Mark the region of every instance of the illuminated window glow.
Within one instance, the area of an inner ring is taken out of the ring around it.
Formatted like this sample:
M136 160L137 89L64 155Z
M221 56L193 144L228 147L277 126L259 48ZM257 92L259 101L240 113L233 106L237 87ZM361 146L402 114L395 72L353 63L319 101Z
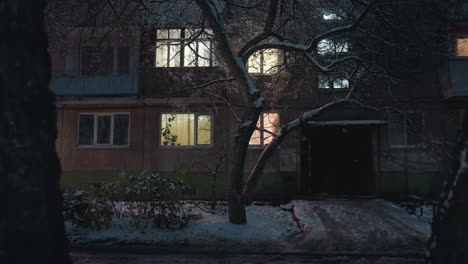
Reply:
M206 145L211 145L212 140L212 136L211 132L212 128L211 117L210 115L193 114L161 114L161 145L168 146L183 146Z
M262 113L258 121L257 127L268 131L272 133L267 132L256 129L253 133L249 142L249 145L257 145L261 146L264 145L268 145L272 141L274 136L271 133L277 134L279 130L279 113Z

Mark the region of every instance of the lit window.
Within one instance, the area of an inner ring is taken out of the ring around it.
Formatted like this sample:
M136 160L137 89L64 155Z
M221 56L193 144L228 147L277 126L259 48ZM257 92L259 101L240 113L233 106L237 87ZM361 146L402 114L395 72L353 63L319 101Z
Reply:
M249 142L249 145L268 145L272 141L274 136L271 134L277 134L279 130L279 113L262 113L258 121L257 126L260 130L256 129L253 133ZM267 131L272 133L265 132Z
M213 48L213 41L209 36L212 30L205 29L205 32L197 36L200 32L200 30L190 29L158 29L156 34L157 34L155 58L155 67L204 67L215 66L215 59L212 52ZM196 37L195 40L191 38Z
M408 113L405 118L401 114L397 113L390 113L388 120L389 124L390 144L393 147L413 147L419 145L421 142L421 135L423 119L422 117L422 113Z
M455 46L455 56L468 56L468 38L456 38Z
M318 53L322 55L329 54L344 53L348 52L349 48L349 44L347 42L343 41L335 41L328 39L323 39L318 43L317 48Z
M330 12L326 11L323 11L322 14L322 18L325 20L337 20L342 19L335 13Z
M334 77L323 74L318 74L318 84L320 89L331 89L329 88L338 89L345 89L349 88L349 83L348 79L338 77Z
M256 52L249 57L248 62L248 73L267 74L273 74L277 73L279 68L281 64L280 59L280 54L279 50L275 49L267 49L269 50L264 50Z
M205 145L212 145L212 123L210 115L192 114L161 114L161 145L170 146L182 146Z
M117 145L128 145L129 113L105 113L93 114L83 113L79 115L78 141L78 145L86 146L93 145L102 145L106 146Z

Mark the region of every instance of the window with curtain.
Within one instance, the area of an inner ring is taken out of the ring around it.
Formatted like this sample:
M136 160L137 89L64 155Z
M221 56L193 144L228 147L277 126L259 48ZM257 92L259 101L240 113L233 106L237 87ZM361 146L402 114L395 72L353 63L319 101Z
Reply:
M272 141L274 137L272 134L278 133L279 129L279 113L268 112L270 113L263 113L261 114L257 123L257 127L261 129L255 129L253 133L249 142L249 145L256 145L261 146L268 145Z
M170 114L161 114L161 135L160 144L164 146L183 146L206 145L212 145L212 120L211 115L187 113L170 113Z

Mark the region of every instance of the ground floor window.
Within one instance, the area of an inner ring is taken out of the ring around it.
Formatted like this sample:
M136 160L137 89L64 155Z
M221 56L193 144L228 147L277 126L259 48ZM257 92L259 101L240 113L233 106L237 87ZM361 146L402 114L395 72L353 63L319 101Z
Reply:
M395 148L402 147L415 147L422 143L421 134L422 134L423 118L422 113L418 112L414 112L412 113L407 113L406 116L399 113L391 113L388 118L390 141L390 145Z
M90 146L94 145L103 146L123 146L128 145L129 127L129 113L79 113L78 140L78 145L83 146Z
M204 114L184 113L168 113L166 114L161 114L161 134L160 145L167 146L187 146L202 145L206 146L212 144L212 120L211 115Z
M260 145L258 146L268 145L272 141L274 136L271 134L276 134L279 130L279 114L270 112L271 113L263 113L261 114L257 123L257 128L253 133L250 140L249 145Z

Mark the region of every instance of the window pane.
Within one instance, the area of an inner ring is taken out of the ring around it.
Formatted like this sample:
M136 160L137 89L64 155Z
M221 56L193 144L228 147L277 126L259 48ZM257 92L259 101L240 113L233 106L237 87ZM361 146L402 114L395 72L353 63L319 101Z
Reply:
M260 131L258 130L254 130L254 131L249 142L249 145L261 145Z
M333 83L334 88L340 89L343 88L348 88L349 84L348 80L340 78L336 78Z
M166 43L168 42L164 41L159 41L157 42L156 51L156 67L167 67L168 55L168 47Z
M166 29L158 29L157 32L157 39L168 39L168 35L169 31Z
M468 56L468 38L457 38L456 41L455 46L456 44L455 56Z
M407 145L417 145L421 143L422 141L421 137L422 129L422 114L420 113L408 113L407 116L411 123L407 122L406 133L407 131Z
M263 116L263 128L275 134L278 133L279 129L279 115L276 113L264 113ZM266 145L270 143L273 139L273 137L270 133L264 132L263 133L263 144Z
M260 52L256 52L249 57L248 62L248 72L253 73L261 73L261 66L260 68L261 62L261 54Z
M111 116L97 116L97 144L110 144L111 124Z
M205 40L206 41L199 41L198 44L198 53L199 57L198 62L198 66L202 67L206 67L210 66L210 42Z
M79 115L79 119L78 144L81 145L92 145L94 142L94 115L90 114L81 114Z
M128 145L128 137L129 119L129 115L127 114L115 114L114 117L114 129L113 144L116 145Z
M331 40L327 39L323 39L318 43L317 48L318 53L323 55L324 54L330 53L334 52L334 44Z
M169 67L179 67L180 65L180 50L181 48L180 43L174 42L173 41L169 47Z
M196 65L196 42L192 42L192 43L184 47L184 66L189 67L195 67Z
M349 46L347 42L340 42L342 43L337 43L335 49L336 47L336 52L341 53L348 52L349 48Z
M181 29L170 29L169 32L169 38L172 39L181 39Z
M194 145L194 114L162 114L161 119L161 145Z
M130 62L129 57L130 54L129 47L119 47L118 54L118 75L124 75L129 73L129 66Z
M404 126L402 121L391 121L389 122L390 136L390 144L393 145L403 145L405 144L404 133Z
M328 76L324 74L318 74L318 76L319 88L326 89L330 88L330 81L328 80Z
M197 134L198 132L197 144L206 145L212 144L211 143L211 116L207 115L199 115L198 118L198 129Z
M84 46L86 47L82 47L81 62L81 75L109 75L113 73L113 47L101 47L103 46L95 47L88 47Z
M269 74L273 74L277 72L278 70L278 66L280 65L279 60L279 51L275 49L268 49L263 52L263 73Z

